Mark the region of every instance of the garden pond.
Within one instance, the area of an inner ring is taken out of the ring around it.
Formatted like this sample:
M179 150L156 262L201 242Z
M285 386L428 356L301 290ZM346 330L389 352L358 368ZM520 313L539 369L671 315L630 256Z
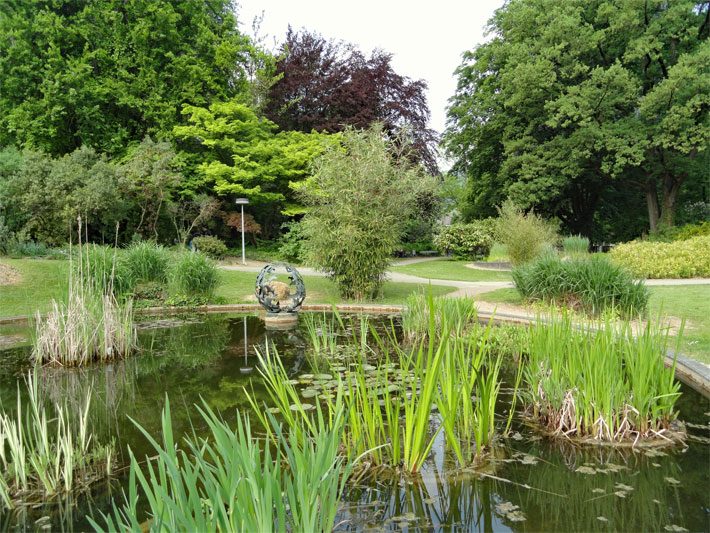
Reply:
M510 435L496 443L488 459L473 467L460 469L445 450L441 431L419 475L404 475L388 470L377 471L348 486L335 530L379 531L390 530L415 531L710 531L710 401L684 385L677 407L690 435L685 445L657 448L582 447L542 437L520 417L515 417ZM288 331L268 331L259 316L214 314L146 319L139 324L140 354L127 360L80 369L37 368L40 393L47 402L65 402L74 409L82 409L90 387L92 391L89 417L93 434L103 442L116 441L120 465L128 465L128 446L140 458L156 453L131 419L157 437L160 431L162 408L167 394L170 398L174 435L206 433L207 427L194 406L204 401L228 421L236 419L236 411L249 412L251 408L244 389L253 390L259 401L269 401L258 371L257 351L274 344L290 377L314 374L307 332L301 327ZM123 467L111 481L99 483L72 502L46 504L0 513L2 529L43 530L92 530L86 515L103 524L100 512L110 512L112 499L121 505L128 474ZM12 411L18 394L26 396L25 378L31 370L28 327L0 324L0 398L4 410ZM397 316L373 318L378 328L397 328ZM508 387L498 408L502 426L512 393ZM357 328L359 321L346 322L346 329ZM504 374L504 381L511 383L511 376ZM432 415L432 432L437 427Z

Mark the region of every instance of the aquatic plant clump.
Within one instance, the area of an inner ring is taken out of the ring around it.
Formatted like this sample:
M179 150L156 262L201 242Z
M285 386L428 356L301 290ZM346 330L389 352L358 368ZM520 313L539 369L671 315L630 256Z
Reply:
M39 398L36 373L28 378L29 406L24 407L18 393L17 411L14 416L0 411L0 503L7 509L32 505L50 499L67 496L87 490L94 483L111 475L115 467L115 451L112 444L107 445L99 444L88 431L88 418L91 390L87 392L84 410L78 414L77 423L72 425L68 407L55 404L54 412L50 413L43 407Z
M55 364L66 366L81 366L93 361L110 361L128 356L137 349L137 334L133 319L132 301L118 302L113 294L89 294L82 292L70 293L67 304L54 301L52 309L44 318L38 312L35 318L32 358L37 362Z
M673 407L680 394L680 384L674 379L675 367L665 368L664 362L668 333L650 324L636 334L628 320L618 326L608 318L595 330L591 322L580 329L574 326L569 316L565 315L562 319L552 319L529 329L529 359L525 372L527 406L531 416L555 436L573 438L587 442L618 443L658 440L662 443L671 443L683 434L673 424L677 414Z

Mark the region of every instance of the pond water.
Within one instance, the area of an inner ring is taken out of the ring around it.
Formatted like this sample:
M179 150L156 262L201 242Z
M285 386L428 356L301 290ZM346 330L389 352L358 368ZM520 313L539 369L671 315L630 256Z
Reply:
M686 446L654 450L579 447L542 438L521 419L515 420L512 437L499 441L489 461L470 469L457 469L445 451L441 432L420 475L407 477L387 471L349 488L336 522L339 530L468 531L617 531L710 530L710 401L685 386L678 407L691 435ZM274 343L290 375L296 376L310 370L305 329L282 332L266 330L260 317L239 315L203 315L143 321L138 335L143 353L126 361L80 370L41 368L38 372L41 394L49 401L67 402L78 409L82 406L90 386L94 392L89 414L93 432L103 442L114 439L119 447L119 462L128 464L128 445L139 458L154 453L129 416L156 437L160 427L160 416L166 394L170 397L174 435L206 431L194 405L204 401L222 413L226 420L234 420L236 410L249 411L245 387L267 400L257 372L256 350ZM53 504L20 512L0 512L2 529L36 529L35 519L49 515L52 530L91 530L86 514L102 523L99 511L109 512L112 500L122 503L122 488L128 478L125 470L115 480L97 485L90 494L65 505ZM0 387L0 399L5 410L13 410L17 393L26 396L24 378L30 369L27 328L21 326L0 326ZM391 323L391 317L375 319L382 328ZM502 397L501 415L511 394Z

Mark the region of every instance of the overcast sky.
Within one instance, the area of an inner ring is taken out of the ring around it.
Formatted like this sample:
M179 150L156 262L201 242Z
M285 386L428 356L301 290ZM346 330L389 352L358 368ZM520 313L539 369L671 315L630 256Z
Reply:
M431 112L430 127L440 133L444 130L447 99L454 94L456 83L453 73L461 61L461 54L484 41L484 27L495 10L503 4L503 0L360 0L345 2L333 0L241 0L238 16L244 30L250 32L252 20L263 12L264 16L260 32L269 36L269 44L273 44L273 37L279 43L283 42L289 23L295 31L304 28L324 36L354 43L367 55L376 47L393 54L392 68L399 74L415 79L424 79L428 84L428 101Z

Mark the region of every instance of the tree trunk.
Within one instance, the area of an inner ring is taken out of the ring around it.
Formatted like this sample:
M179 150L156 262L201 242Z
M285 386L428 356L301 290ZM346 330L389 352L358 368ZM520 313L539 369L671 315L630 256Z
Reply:
M644 189L646 197L649 217L649 223L650 231L653 232L658 229L658 225L660 213L656 183L655 178L647 183Z
M677 196L681 186L686 176L675 176L667 174L663 177L662 198L661 222L668 226L673 226L675 217Z

